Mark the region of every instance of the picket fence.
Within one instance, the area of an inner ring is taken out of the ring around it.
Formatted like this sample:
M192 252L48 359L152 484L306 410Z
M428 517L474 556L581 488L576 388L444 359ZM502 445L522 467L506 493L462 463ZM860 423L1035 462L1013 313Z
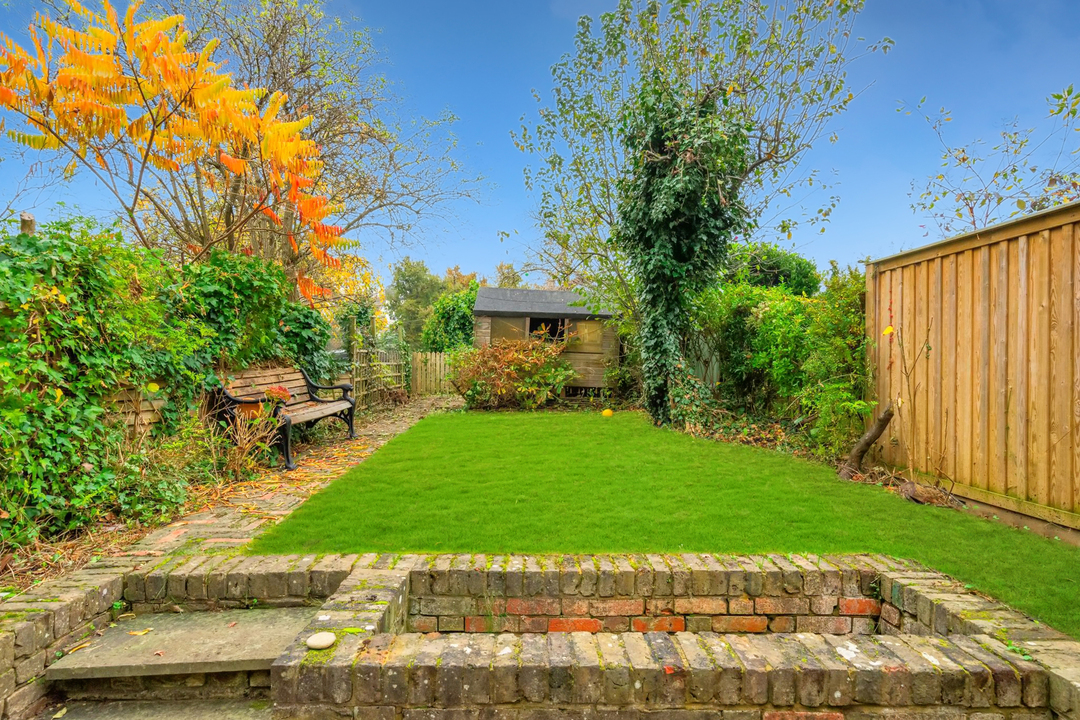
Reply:
M411 395L416 396L436 394L451 393L455 391L449 379L449 357L448 353L430 352L413 352L412 357L412 370Z

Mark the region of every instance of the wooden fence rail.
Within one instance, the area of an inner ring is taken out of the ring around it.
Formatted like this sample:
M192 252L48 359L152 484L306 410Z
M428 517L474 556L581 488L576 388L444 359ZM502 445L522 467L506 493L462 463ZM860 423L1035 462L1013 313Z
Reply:
M867 274L867 330L872 343L879 409L890 400L902 400L900 412L879 444L884 461L954 482L956 494L1080 529L1080 204L1072 204L870 263Z
M451 393L455 391L449 380L449 357L448 353L424 352L413 352L412 357L412 372L411 394L415 396L434 394Z

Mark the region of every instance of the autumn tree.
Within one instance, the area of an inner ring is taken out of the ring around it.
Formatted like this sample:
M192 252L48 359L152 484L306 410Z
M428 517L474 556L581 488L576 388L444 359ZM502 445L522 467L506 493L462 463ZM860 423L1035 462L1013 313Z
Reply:
M1015 118L1004 125L993 145L978 139L962 145L952 145L946 136L954 115L943 107L934 113L924 112L925 98L913 109L899 108L899 112L917 112L928 124L940 147L940 168L920 187L912 182L912 210L932 222L942 238L979 229L1020 216L1080 199L1080 150L1073 141L1080 97L1071 87L1048 98L1049 118L1041 128L1025 128Z
M530 158L524 181L538 199L537 221L542 237L532 248L530 267L545 272L559 285L582 288L592 305L605 307L637 322L639 283L611 235L619 220L617 183L629 161L619 133L619 119L637 100L640 82L650 54L664 57L672 77L684 78L697 91L722 87L731 100L720 112L729 121L749 127L748 153L742 192L758 237L787 236L799 222L821 223L827 220L837 199L828 195L807 218L796 215L807 194L821 186L816 172L799 163L806 151L829 133L830 120L845 111L856 95L847 78L847 67L862 55L891 48L891 40L869 43L853 36L854 21L864 5L862 0L805 0L784 4L745 0L620 0L616 11L580 20L573 50L552 67L553 85L550 101L537 93L538 118L524 123L513 139Z
M457 158L456 117L448 112L433 118L409 118L382 70L384 58L374 44L370 32L354 20L328 15L322 0L153 0L162 14L183 13L195 39L220 39L218 55L225 60L237 83L285 94L288 98L282 114L291 119L311 115L304 134L320 147L321 168L313 186L334 208L334 219L348 238L363 238L366 252L377 241L385 250L409 246L419 231L449 219L453 202L474 197L479 189L479 178L468 174ZM264 224L251 239L255 253L320 277L320 265L303 246L296 253L274 225Z
M524 286L524 281L520 272L517 271L512 263L499 263L496 267L496 286L500 288L520 288Z
M447 268L444 277L445 292L456 292L467 289L474 284L481 286L485 286L489 283L485 277L479 276L478 272L465 273L461 270L460 265Z
M158 246L161 232L175 237L180 262L200 258L216 246L243 249L259 223L276 227L297 252L302 244L321 264L334 265L331 251L341 243L342 229L330 223L332 203L311 191L323 168L317 144L302 134L311 117L287 119L281 116L289 97L284 94L236 85L212 57L218 43L211 41L198 50L189 49L181 15L138 21L139 4L133 3L122 18L107 2L100 14L71 3L83 23L83 30L39 14L29 30L32 53L5 36L0 55L0 104L17 126L11 132L20 143L37 149L56 151L67 160L69 172L86 171L113 195L136 239L148 248ZM302 274L297 280L302 293L310 297L320 289Z

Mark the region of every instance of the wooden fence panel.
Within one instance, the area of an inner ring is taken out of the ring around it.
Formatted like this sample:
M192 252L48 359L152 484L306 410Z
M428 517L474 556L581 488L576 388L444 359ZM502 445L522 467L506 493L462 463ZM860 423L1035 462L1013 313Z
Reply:
M450 393L455 391L449 380L449 354L433 352L413 352L412 357L412 390L411 394L415 396Z
M387 401L393 392L406 392L404 363L400 353L396 351L387 351L354 349L350 374L346 379L353 384L353 394L358 409L365 409Z
M880 456L888 463L909 466L928 476L942 479L960 495L1080 529L1080 230L1080 203L1075 203L870 263L867 275L867 331L874 346L869 353L875 367L878 406L901 399L899 415L879 443ZM890 324L896 332L882 335Z
M152 398L137 390L131 388L118 390L104 398L104 405L108 411L113 412L122 417L127 430L131 434L139 435L149 431L151 426L161 421L160 411L166 403L165 397Z

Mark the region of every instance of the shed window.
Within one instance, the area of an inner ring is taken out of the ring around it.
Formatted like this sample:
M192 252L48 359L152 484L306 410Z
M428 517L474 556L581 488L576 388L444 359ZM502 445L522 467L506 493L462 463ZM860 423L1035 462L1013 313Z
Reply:
M532 338L540 338L555 341L562 340L565 336L566 320L559 318L547 318L529 317L529 333Z
M521 340L525 339L525 318L509 318L496 316L491 318L491 342L493 343L499 340Z
M598 320L580 320L576 321L569 321L570 345L572 350L580 352L602 352L602 337L603 331L602 322Z

